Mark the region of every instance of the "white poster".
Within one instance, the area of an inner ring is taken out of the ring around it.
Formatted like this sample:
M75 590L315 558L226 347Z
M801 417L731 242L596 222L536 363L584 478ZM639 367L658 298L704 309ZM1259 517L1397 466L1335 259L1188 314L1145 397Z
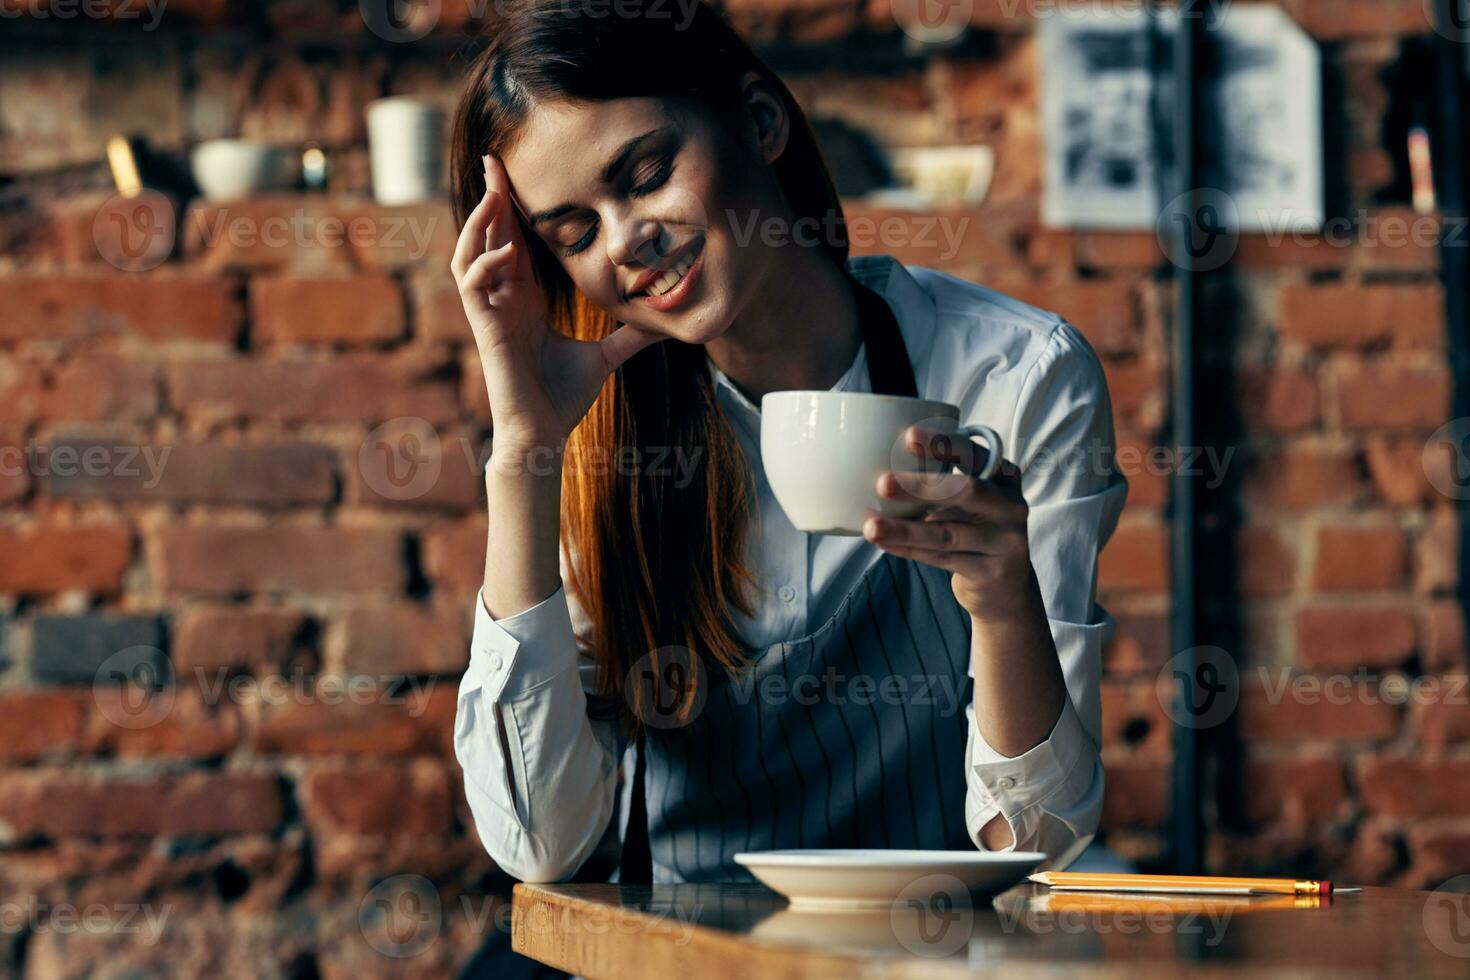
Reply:
M1172 176L1173 38L1178 22L1177 10L1074 8L1059 11L1041 21L1042 120L1046 143L1043 221L1050 226L1130 229L1153 228L1165 204L1182 190ZM1204 142L1198 186L1227 194L1240 231L1307 231L1320 229L1324 219L1322 168L1320 59L1315 44L1277 6L1233 4L1205 23L1202 55L1196 59L1202 111L1196 123Z

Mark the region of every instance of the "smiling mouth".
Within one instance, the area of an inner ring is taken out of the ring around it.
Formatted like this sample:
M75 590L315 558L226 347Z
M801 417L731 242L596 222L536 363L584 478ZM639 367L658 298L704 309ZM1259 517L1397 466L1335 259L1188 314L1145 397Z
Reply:
M701 240L693 247L673 266L657 277L644 289L632 294L632 298L645 297L660 297L674 289L697 260L702 250L703 243Z

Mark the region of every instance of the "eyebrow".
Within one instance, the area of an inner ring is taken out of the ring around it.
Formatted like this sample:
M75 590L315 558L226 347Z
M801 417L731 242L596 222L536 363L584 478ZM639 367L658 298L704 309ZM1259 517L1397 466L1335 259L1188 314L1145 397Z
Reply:
M670 130L672 126L665 126L651 130L627 140L620 148L600 174L600 179L603 184L610 184L619 171L625 166L628 159L645 140ZM553 208L531 214L527 220L529 225L534 226L539 223L559 217L576 209L577 205L563 204Z

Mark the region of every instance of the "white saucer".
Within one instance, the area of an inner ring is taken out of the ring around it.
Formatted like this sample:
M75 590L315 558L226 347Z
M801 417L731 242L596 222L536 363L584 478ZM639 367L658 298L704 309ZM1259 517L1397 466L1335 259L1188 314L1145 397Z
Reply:
M995 895L1015 885L1047 858L1040 852L987 852L977 851L832 849L828 850L779 850L737 853L733 858L766 886L788 898L792 907L831 910L891 907L896 903L962 903L973 898Z

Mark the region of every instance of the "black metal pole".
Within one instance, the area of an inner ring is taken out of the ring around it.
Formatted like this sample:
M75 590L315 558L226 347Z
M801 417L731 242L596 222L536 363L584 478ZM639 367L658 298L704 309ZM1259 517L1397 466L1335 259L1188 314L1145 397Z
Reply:
M1195 441L1194 406L1194 346L1196 274L1189 259L1195 243L1190 238L1200 217L1197 123L1200 100L1196 80L1196 55L1199 36L1199 17L1195 0L1181 0L1173 50L1174 99L1173 144L1177 191L1185 195L1180 204L1188 220L1172 221L1176 296L1172 349L1171 405L1172 443L1178 461ZM1199 873L1202 860L1198 730L1191 722L1196 668L1191 651L1196 645L1196 593L1195 568L1196 516L1195 486L1184 467L1175 467L1171 480L1171 647L1177 658L1180 706L1175 712L1170 817L1172 869L1178 873Z
M1445 300L1447 344L1453 396L1451 419L1470 417L1470 247L1466 246L1467 200L1470 196L1466 170L1466 87L1470 77L1470 4L1463 0L1437 0L1435 7L1436 93L1433 149L1432 153L1436 203L1444 224L1440 243L1441 277ZM1462 609L1470 610L1470 502L1461 497L1452 501L1460 522L1460 564L1456 594ZM1470 649L1465 652L1470 664Z

